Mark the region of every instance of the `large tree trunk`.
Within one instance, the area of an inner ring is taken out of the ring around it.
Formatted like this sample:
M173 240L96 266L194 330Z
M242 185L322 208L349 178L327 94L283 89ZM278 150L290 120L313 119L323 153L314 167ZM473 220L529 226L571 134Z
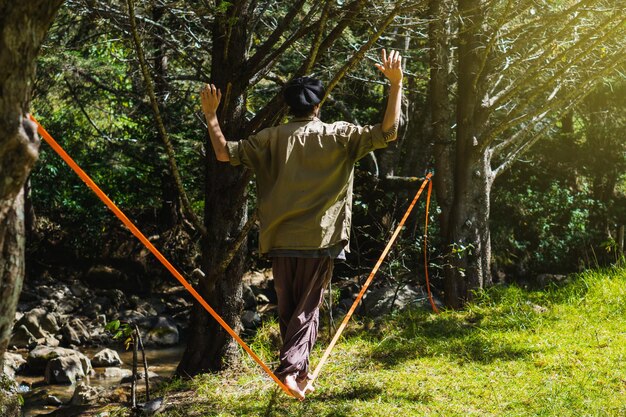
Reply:
M477 75L481 69L481 53L484 49L485 39L482 38L481 25L483 14L482 0L468 0L458 2L460 18L458 69L458 90L456 112L457 131L454 165L454 187L452 203L447 218L446 236L448 255L448 261L445 273L445 301L448 306L458 308L471 298L472 291L482 288L491 281L490 268L489 200L493 176L490 164L490 153L480 151L478 139L486 121L486 117L480 106L480 99L483 95L482 87Z
M483 153L475 158L464 157L464 163L457 165L455 184L455 198L451 209L448 226L449 260L445 278L445 304L451 307L456 308L462 307L464 303L472 298L472 291L482 288L491 282L490 264L491 250L489 221L490 205L490 194L493 181L493 175L488 157Z
M446 0L429 0L429 28L430 72L428 99L431 116L431 134L434 147L435 170L436 174L433 179L437 198L437 203L441 210L439 221L441 236L447 237L449 220L453 197L453 172L454 150L451 134L451 107L449 95L450 79L448 72L449 60L447 29L450 22L446 15Z
M235 168L222 162L218 162L213 155L210 141L207 137L206 145L208 153L205 199L205 224L209 236L202 241L202 264L206 277L200 280L198 291L234 330L240 329L240 317L242 310L242 280L246 249L244 243L225 271L220 271L220 265L229 249L229 243L237 239L247 218L247 206L245 192L249 177L246 171L240 167ZM231 6L230 13L237 16L237 24L228 27L228 17L216 19L213 27L212 80L222 91L223 97L218 116L225 136L229 139L241 139L245 128L245 93L248 81L241 76L246 56L248 18L240 1ZM204 372L222 370L237 363L239 356L236 342L203 308L196 303L192 312L190 335L187 348L177 370L180 375L193 375Z
M1 0L0 5L0 92L0 176L0 300L0 369L2 368L3 356L9 341L18 300L24 276L24 185L32 167L37 160L39 142L34 124L28 120L28 110L35 69L35 61L41 44L57 10L62 0L18 2L7 0Z

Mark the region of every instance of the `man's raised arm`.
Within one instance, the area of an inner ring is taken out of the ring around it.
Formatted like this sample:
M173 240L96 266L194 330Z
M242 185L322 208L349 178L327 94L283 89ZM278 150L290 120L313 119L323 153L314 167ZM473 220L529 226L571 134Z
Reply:
M386 78L390 81L391 85L385 113L381 126L384 133L389 135L389 140L395 140L398 126L401 109L402 83L403 76L402 67L402 58L398 52L392 50L387 58L386 49L382 49L382 64L375 64L378 69L383 73Z
M202 108L207 124L208 131L215 154L218 161L227 162L230 160L226 144L226 140L221 130L217 117L216 112L221 100L221 91L212 84L206 84L201 90L200 94L201 98Z

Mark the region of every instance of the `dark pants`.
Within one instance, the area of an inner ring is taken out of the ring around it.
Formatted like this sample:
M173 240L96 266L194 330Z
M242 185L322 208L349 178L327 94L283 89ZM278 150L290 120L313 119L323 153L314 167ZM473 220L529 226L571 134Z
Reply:
M318 335L319 313L319 307L322 301L324 290L331 279L334 261L331 257L316 258L274 257L272 264L275 288L278 298L278 307L280 330L283 343L280 353L280 364L275 373L279 378L296 373L298 382L304 380L307 376L309 369L309 355Z

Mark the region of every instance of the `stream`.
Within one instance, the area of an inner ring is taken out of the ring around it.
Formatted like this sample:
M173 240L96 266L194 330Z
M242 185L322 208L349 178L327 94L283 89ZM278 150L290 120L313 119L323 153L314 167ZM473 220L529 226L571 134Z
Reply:
M55 396L65 404L70 401L76 385L44 385L44 376L28 376L18 375L16 379L22 390L22 395L24 399L24 405L22 409L22 415L26 417L44 415L56 410L55 406L46 405L46 398L50 395ZM157 348L145 349L149 370L156 373L161 377L167 378L173 375L184 351L185 345L181 344L168 348ZM84 379L89 385L103 387L110 389L121 385L119 378L105 378L103 374L106 368L94 368L95 376ZM116 349L124 363L119 367L126 369L132 369L132 351L120 351ZM79 351L90 358L102 348L84 348ZM138 353L138 372L144 372L141 363L141 353ZM27 389L28 385L33 389ZM143 380L138 383L143 384Z

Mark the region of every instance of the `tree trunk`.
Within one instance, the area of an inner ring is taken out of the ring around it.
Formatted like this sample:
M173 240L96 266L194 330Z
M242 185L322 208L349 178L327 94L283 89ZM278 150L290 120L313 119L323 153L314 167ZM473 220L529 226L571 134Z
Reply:
M450 82L448 73L449 59L447 29L450 20L446 18L445 0L430 0L429 5L429 39L430 61L430 74L428 96L428 101L431 113L432 139L434 147L435 170L436 174L433 179L437 198L437 203L441 210L439 221L441 236L448 237L448 226L453 197L453 166L454 150L450 127L451 115L451 107L449 95Z
M238 237L247 219L247 199L245 192L250 175L241 167L234 167L216 160L211 151L212 146L207 136L206 148L208 152L205 199L205 225L209 236L202 241L202 264L206 277L200 280L198 291L235 331L241 328L240 317L242 310L242 280L246 250L244 243L226 270L220 273L219 266L229 248L229 244ZM212 80L222 91L223 96L218 115L223 132L228 139L240 139L245 129L245 93L248 81L241 74L246 55L248 17L245 13L246 7L237 1L227 13L237 17L236 22L227 17L215 19L213 29ZM209 371L219 371L238 363L239 358L237 344L198 303L193 307L188 345L177 371L181 375L187 376Z
M16 2L9 0L1 0L0 5L0 69L0 158L0 296L2 300L0 304L0 369L2 368L3 356L9 341L15 314L15 310L21 289L24 276L24 185L32 167L37 160L39 142L35 126L28 118L28 110L35 69L35 61L41 44L57 10L62 0L44 1Z
M462 307L465 302L472 299L472 291L479 289L491 283L490 263L491 251L489 220L490 206L490 194L493 181L493 177L488 156L484 154L471 163L463 164L458 168L455 183L455 198L451 209L448 227L449 259L445 277L445 304L454 308Z
M480 105L480 99L483 95L483 87L477 78L481 68L481 53L484 49L485 40L482 35L481 26L483 15L483 5L481 0L458 1L460 19L459 36L458 74L458 89L456 107L456 120L457 124L454 166L454 190L446 229L448 264L445 271L445 301L448 306L458 308L471 298L472 292L491 282L490 265L489 201L493 176L490 164L490 152L480 152L478 139L486 121L485 115Z

